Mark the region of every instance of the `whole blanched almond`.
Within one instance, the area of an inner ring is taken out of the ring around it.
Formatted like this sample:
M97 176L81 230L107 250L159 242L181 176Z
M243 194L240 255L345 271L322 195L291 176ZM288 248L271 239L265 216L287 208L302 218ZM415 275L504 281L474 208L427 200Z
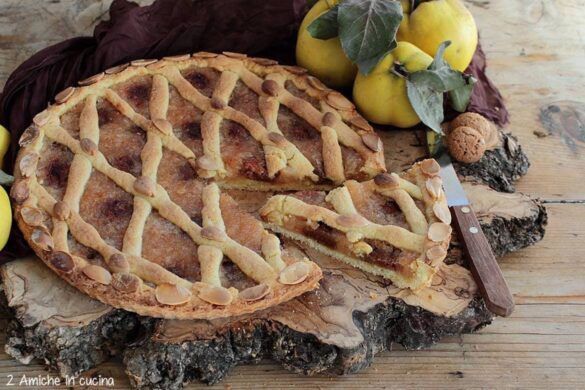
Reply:
M128 261L124 255L120 253L115 253L108 258L107 263L109 267L110 268L115 272L128 272L130 266Z
M368 221L363 217L357 214L348 214L346 215L340 215L340 216L336 218L336 222L340 225L349 228L358 228L364 226L368 224Z
M139 290L142 283L140 278L133 274L123 272L121 273L116 273L113 275L111 284L113 288L121 292L126 293L133 293Z
M42 226L45 219L45 216L42 210L34 207L25 207L20 210L20 214L22 219L27 225L36 227L38 226Z
M432 198L435 199L439 198L442 192L442 180L439 176L435 176L426 180L425 184L427 191Z
M442 242L449 238L452 232L451 226L446 224L442 222L436 222L431 224L428 231L427 235L430 240L436 242Z
M433 263L444 259L446 257L447 253L446 249L440 245L439 245L429 248L426 252L426 257Z
M71 255L65 252L57 251L51 253L49 258L49 262L53 268L61 272L65 273L69 273L73 271L75 267L75 263Z
M75 91L75 87L69 87L59 92L55 97L55 103L60 104L64 103L73 95Z
M15 203L20 204L27 200L30 195L30 191L29 184L27 180L19 181L11 187L10 194Z
M373 132L366 132L361 135L361 137L363 142L366 147L375 152L378 152L382 150L382 143L378 135Z
M112 276L110 272L101 266L91 264L84 267L82 271L87 277L101 284L109 285L112 279Z
M53 239L51 235L47 232L43 230L39 229L34 229L31 235L31 239L33 243L34 243L44 251L50 251L53 249L54 245Z
M24 147L29 145L37 139L40 133L39 128L33 125L27 128L22 134L19 140L19 146Z
M374 182L378 187L386 189L396 189L400 187L400 182L398 176L394 174L383 173L376 175L374 178Z
M281 272L279 278L280 283L287 285L293 285L301 283L307 278L310 272L310 266L303 262L296 262L284 268Z
M326 100L328 104L335 108L339 110L351 110L355 107L354 106L350 101L341 94L337 92L331 92L326 96Z
M34 153L29 153L25 155L20 159L19 164L20 173L21 173L23 177L29 177L33 175L36 169L38 160L40 156L36 153L32 152Z
M78 82L79 85L82 86L87 86L96 83L102 79L105 75L105 73L103 72L99 72L101 73L96 74Z
M191 299L192 294L187 288L173 284L163 283L165 284L158 285L155 290L155 296L158 302L168 305L179 305L183 304L187 302Z
M263 283L261 284L247 288L247 289L240 291L238 297L246 302L250 302L259 300L263 298L268 295L270 291L270 287Z
M433 206L433 212L436 217L442 222L449 225L450 224L452 219L451 214L447 206L443 203L439 202L435 202Z
M229 290L223 287L217 286L213 286L204 288L199 292L198 297L203 300L209 303L216 305L227 306L232 302L233 298Z
M439 174L440 172L440 166L436 160L432 159L428 159L421 162L420 165L421 170L426 176L433 177Z

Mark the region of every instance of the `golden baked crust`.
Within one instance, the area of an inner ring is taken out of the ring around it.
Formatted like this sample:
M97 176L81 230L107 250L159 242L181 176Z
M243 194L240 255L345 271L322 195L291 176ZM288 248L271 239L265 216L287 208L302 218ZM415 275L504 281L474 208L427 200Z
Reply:
M446 201L439 172L440 168L435 160L430 159L419 162L402 174L379 174L372 180L361 183L351 180L326 194L313 191L307 191L289 195L276 195L269 199L260 212L268 228L301 242L356 267L389 279L398 287L417 290L428 286L446 256L451 236L451 217Z
M330 91L298 68L281 66L265 59L250 59L238 54L201 53L159 60L140 60L107 71L80 82L81 87L69 88L57 95L54 104L34 118L34 124L23 134L12 193L18 224L32 248L47 265L75 287L106 303L145 315L170 318L214 318L243 314L270 307L317 287L321 270L307 259L296 258L252 216L242 211L228 195L221 193L220 186L253 189L298 189L313 186L331 186L350 177L363 179L384 171L381 142L370 127L355 111L353 105L337 92ZM323 150L306 157L314 140L289 139L280 133L295 134L296 129L280 119L305 121L317 135ZM258 168L259 150L266 168ZM258 105L253 104L252 95L257 97Z

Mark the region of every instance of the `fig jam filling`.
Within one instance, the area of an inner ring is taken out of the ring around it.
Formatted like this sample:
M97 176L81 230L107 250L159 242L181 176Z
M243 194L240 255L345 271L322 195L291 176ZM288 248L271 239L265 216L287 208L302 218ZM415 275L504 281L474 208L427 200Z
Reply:
M215 88L220 75L219 76L219 72L211 68L196 68L192 69L188 69L182 72L183 76L202 94L210 98Z
M87 184L83 195L80 200L79 211L80 216L88 223L95 227L102 238L110 245L118 249L122 249L123 238L129 224L133 210L133 199L132 195L124 191L106 176L99 172L94 170Z
M132 78L128 81L122 82L111 87L120 97L130 104L135 111L148 118L149 118L149 102L152 86L152 77L145 75Z
M258 104L259 104L259 96L246 86L240 81L238 81L228 104L236 110L241 112L253 119L264 125L264 120L260 112Z
M165 219L161 217L158 213L153 211L146 221L143 239L142 256L145 258L158 264L181 277L193 282L201 280L200 266L197 253L197 246L188 235L177 226Z
M287 108L281 105L279 111L277 122L280 129L286 138L295 145L304 156L310 161L314 168L314 172L321 178L324 178L323 158L322 154L323 146L320 134L318 130L314 129L311 125Z
M37 179L42 186L57 200L62 200L68 179L70 166L73 159L73 155L65 146L52 142L48 142L43 147L40 153L40 159L37 166Z

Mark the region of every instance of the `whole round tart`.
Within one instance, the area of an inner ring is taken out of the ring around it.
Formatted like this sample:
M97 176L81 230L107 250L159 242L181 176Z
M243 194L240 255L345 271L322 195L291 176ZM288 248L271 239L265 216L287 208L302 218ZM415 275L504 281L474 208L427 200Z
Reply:
M282 66L271 60L250 58L236 53L200 53L155 60L139 60L110 69L79 82L80 87L68 88L55 96L55 104L38 114L21 138L12 194L19 226L33 249L49 267L78 289L110 305L147 315L171 318L213 318L237 315L273 306L315 288L322 274L318 266L281 243L277 236L265 230L255 217L243 211L221 188L256 190L283 190L332 187L348 179L365 180L385 171L381 140L345 97L325 87L298 67Z

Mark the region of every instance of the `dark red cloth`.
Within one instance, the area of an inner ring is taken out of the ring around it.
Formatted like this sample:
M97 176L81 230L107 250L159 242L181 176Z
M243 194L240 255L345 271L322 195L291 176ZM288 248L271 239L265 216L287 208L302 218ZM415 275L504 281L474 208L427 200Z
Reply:
M294 49L296 33L306 10L306 0L157 0L151 6L140 7L135 3L124 0L115 0L110 7L110 20L99 24L95 29L93 37L80 37L67 40L38 52L22 64L11 74L0 97L0 123L10 130L12 137L11 146L5 158L5 169L11 173L18 146L17 141L24 130L31 122L34 115L44 109L58 92L78 81L111 67L138 58L158 58L168 55L181 54L205 50L213 52L230 51L271 58L287 64L294 64ZM481 113L499 124L504 124L508 118L499 93L485 75L485 57L479 48L470 69L479 81L475 88L470 107L474 111ZM32 253L15 225L7 246L0 254L0 263Z
M473 74L478 81L474 88L467 111L479 113L499 126L503 126L509 122L508 113L502 96L496 87L486 75L486 60L485 55L480 45L479 45L466 72Z

